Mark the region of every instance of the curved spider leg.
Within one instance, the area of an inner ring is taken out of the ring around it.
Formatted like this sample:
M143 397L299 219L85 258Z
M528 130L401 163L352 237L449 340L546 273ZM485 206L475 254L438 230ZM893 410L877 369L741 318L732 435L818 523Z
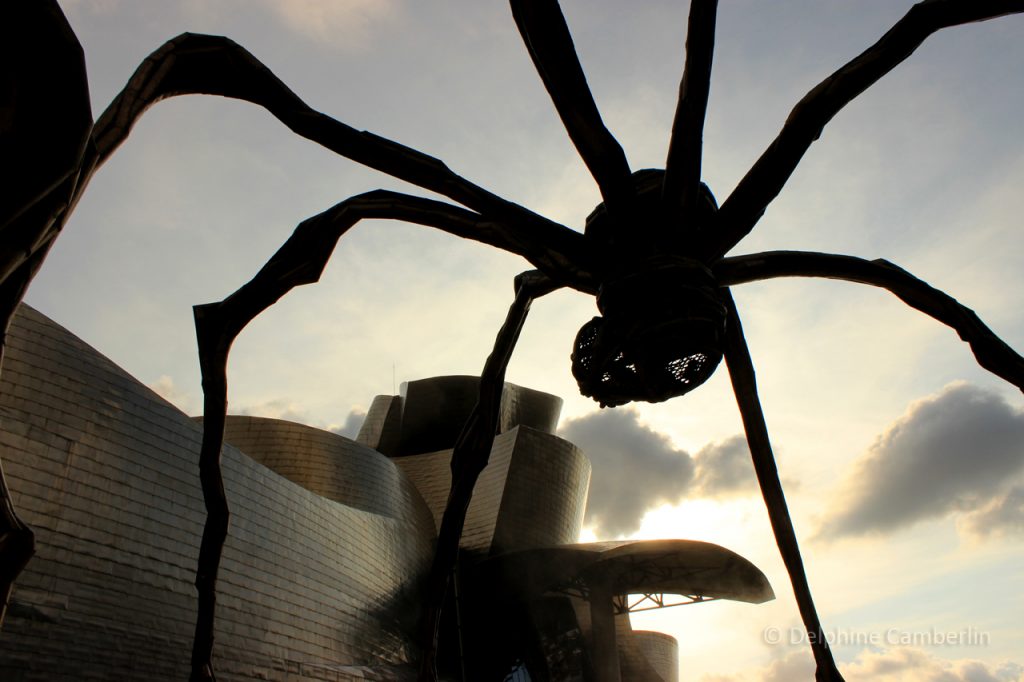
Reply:
M143 61L123 89L97 121L95 137L100 166L126 138L134 124L149 107L163 99L186 94L210 94L247 101L264 108L297 134L354 161L444 196L506 225L508 230L519 234L519 240L549 244L554 255L563 253L578 235L570 229L499 197L452 172L442 161L390 140L349 126L311 108L247 50L225 37L185 33L166 43ZM563 260L562 266L567 269L577 268L571 260Z
M943 28L990 19L1008 14L1024 12L1024 0L993 0L986 2L971 0L924 0L916 5L873 45L813 88L794 107L779 134L752 167L721 206L716 221L716 227L701 245L702 254L711 260L720 258L752 230L770 203L779 193L809 147L821 134L825 125L847 104L907 58L931 34Z
M597 183L609 213L626 224L634 192L630 169L622 148L603 123L580 63L567 25L557 0L511 0L510 5L516 24L538 72L575 147Z
M5 167L4 188L0 196L0 362L1 366L10 322L29 285L74 206L80 193L83 168L90 169L93 149L89 143L92 121L82 48L56 2L13 1L0 4L0 80L4 85L4 114L0 119L0 153ZM0 622L2 626L15 581L34 553L34 532L18 516L0 464Z
M712 270L724 286L780 277L816 277L844 280L887 289L908 305L951 327L970 347L979 365L1024 391L1024 358L1003 341L971 310L953 298L886 260L867 260L851 256L809 252L777 251L726 258L718 262Z
M387 191L376 191L352 197L301 223L292 235L251 280L222 301L194 307L204 397L204 429L199 465L207 516L197 567L196 585L199 603L192 657L191 682L215 679L212 662L217 573L229 522L229 511L220 468L220 460L227 406L227 360L232 343L248 323L295 287L318 280L339 238L362 219L393 219L434 227L452 234L507 249L515 246L506 228L467 210L440 202Z
M701 179L702 139L710 89L717 9L717 0L691 0L686 41L686 58L671 135L662 190L663 202L671 225L681 225L688 215L693 215L698 196ZM691 229L698 226L687 226Z
M515 278L516 296L498 333L492 350L485 363L481 374L479 399L456 441L451 460L452 483L439 531L435 556L426 584L426 604L422 620L420 682L434 682L437 678L435 663L438 630L443 606L457 561L459 546L468 509L477 480L488 463L498 426L505 373L533 300L561 287L538 271L528 271Z
M797 540L779 476L756 386L756 376L735 304L728 289L722 287L721 292L728 311L724 348L724 355L733 389L739 407L757 478L767 509L771 526L791 583L802 620L806 629L816 663L816 682L842 682L843 679L836 666L820 623L807 580Z

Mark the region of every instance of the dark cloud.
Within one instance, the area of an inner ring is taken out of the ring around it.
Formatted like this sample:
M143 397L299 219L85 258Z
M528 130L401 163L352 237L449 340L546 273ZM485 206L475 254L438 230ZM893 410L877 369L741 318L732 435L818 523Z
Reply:
M354 440L358 434L366 415L366 411L360 408L353 408L347 416L343 424L331 428L330 431L334 433L345 437Z
M966 384L954 384L936 395L913 404L905 415L890 426L855 464L852 471L843 482L837 500L818 533L819 537L851 536L892 531L926 519L940 517L953 512L976 513L986 510L1003 497L1024 470L1024 414L1016 411L996 393ZM1010 522L1013 501L1007 498L1007 509L991 507L990 521L996 523Z
M593 465L585 524L594 527L600 537L628 535L639 529L644 515L648 510L662 504L677 504L687 497L726 497L748 494L756 489L749 454L744 440L739 436L703 448L695 458L685 451L674 447L668 437L641 424L636 410L628 408L602 410L568 422L562 428L560 434L581 448Z
M629 407L603 410L566 423L561 431L561 435L581 448L593 465L585 524L597 527L600 536L629 535L637 530L647 509L659 504L678 502L686 494L694 477L695 463L686 451L675 449L667 437L639 423L639 414Z
M757 492L757 483L747 442L743 436L737 435L721 442L709 445L701 449L696 458L697 467L694 484L702 497L724 498L749 495Z

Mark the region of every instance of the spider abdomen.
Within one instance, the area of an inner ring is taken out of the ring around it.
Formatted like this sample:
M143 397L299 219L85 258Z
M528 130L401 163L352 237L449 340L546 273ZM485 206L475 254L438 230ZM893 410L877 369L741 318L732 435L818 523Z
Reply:
M703 383L713 374L722 358L722 343L727 312L717 293L717 285L710 271L698 261L676 256L656 256L602 284L597 300L602 315L587 322L577 334L572 355L572 370L582 394L594 399L603 406L615 406L634 401L660 402L687 393Z

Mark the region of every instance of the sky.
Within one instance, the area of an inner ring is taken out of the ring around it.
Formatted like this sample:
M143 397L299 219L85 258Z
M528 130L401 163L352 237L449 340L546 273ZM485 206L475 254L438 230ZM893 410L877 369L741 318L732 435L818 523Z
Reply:
M1024 570L1024 401L1019 391L981 369L953 332L880 290L830 280L774 280L733 289L758 374L761 397L818 609L847 680L986 681L1024 680ZM432 155L481 186L577 230L600 199L535 73L505 2L484 0L62 0L62 5L85 50L96 117L148 53L183 30L227 35L250 50L314 108ZM191 96L155 106L92 182L26 299L192 415L202 403L190 306L222 299L249 279L301 221L352 195L378 188L430 194L322 150L249 104ZM1024 216L1023 18L1008 17L941 31L831 122L738 253L780 249L816 250L891 260L968 305L1015 349L1024 349ZM568 366L575 331L596 313L592 298L559 291L536 302L506 378L565 398L561 433L581 446L595 464L585 538L691 538L716 542L749 558L767 574L779 598L760 607L724 602L654 611L634 618L634 627L663 630L679 638L682 681L727 682L811 679L811 662L790 589L757 492L725 366L699 391L668 403L603 410L578 394ZM512 277L530 267L521 258L412 225L369 221L344 236L320 283L295 290L248 327L235 344L229 367L230 411L284 418L351 433L375 394L393 394L401 382L435 375L479 373L512 296ZM721 202L778 131L794 103L815 84L881 36L911 5L891 0L721 0L704 151L704 179ZM634 169L663 166L683 61L687 2L566 0L562 5L598 106Z

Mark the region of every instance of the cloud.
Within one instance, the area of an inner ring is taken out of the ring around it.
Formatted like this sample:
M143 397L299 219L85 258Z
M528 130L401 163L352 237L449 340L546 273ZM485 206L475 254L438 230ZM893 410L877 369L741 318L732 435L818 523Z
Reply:
M638 530L645 514L650 509L665 504L677 504L685 498L704 497L733 497L757 491L746 443L740 435L705 447L694 457L685 451L674 447L668 437L640 423L638 411L630 407L598 411L568 422L562 427L560 435L577 445L592 462L592 474L585 525L594 527L599 537L630 535Z
M366 410L359 407L354 407L349 413L342 425L333 425L328 429L334 433L354 440L358 434L366 415Z
M620 408L596 412L565 423L561 435L581 448L593 465L585 524L599 527L599 535L627 535L637 531L646 510L659 504L677 502L682 499L694 478L695 464L692 457L684 451L675 448L667 437L641 424L636 409Z
M982 539L992 536L1024 535L1024 485L1018 485L1013 487L1004 495L995 499L989 504L968 513L958 522L958 527L964 532L977 538Z
M987 523L1012 525L1020 522L1020 499L1008 497L1009 489L1024 470L1024 417L996 393L963 383L949 385L938 394L913 403L902 417L895 421L857 461L840 486L836 501L819 530L818 537L838 537L891 532L924 520L961 512L976 520L971 525Z
M190 415L198 414L201 410L201 401L199 401L189 392L178 388L171 376L167 375L162 375L154 382L147 385L148 388L183 412Z
M231 407L228 414L234 414L284 420L312 426L316 426L307 409L286 399L276 399L257 404L244 406L237 408Z
M701 449L696 456L697 468L695 479L696 487L702 497L724 498L748 495L757 491L757 483L747 442L743 436L737 435L718 443L711 444Z
M771 682L791 682L795 680L810 680L815 678L815 664L813 658L809 652L802 650L792 653L784 658L773 661L767 668L752 675L732 676L719 676L703 678L702 682L736 682L742 681ZM853 680L847 676L847 680Z
M844 675L850 680L876 680L880 682L1016 682L1024 670L1020 665L1013 663L998 665L970 659L964 659L951 661L938 658L922 650L913 648L898 648L891 650L862 652L854 662L844 668Z
M392 19L398 11L398 3L394 0L289 0L285 3L278 0L268 0L265 4L267 8L279 17L293 31L324 44L333 44L343 48L361 47L367 44L376 25Z
M257 404L228 409L230 414L235 414L285 420L325 430L354 440L366 415L366 410L359 406L354 406L350 411L342 424L327 424L313 417L307 408L301 405L285 399L276 399Z
M844 678L849 682L1018 682L1024 672L1024 666L1011 662L997 664L971 659L947 660L936 657L920 649L903 647L894 649L864 650L850 663L839 665ZM738 675L707 675L701 678L703 682L789 682L793 680L813 679L815 666L809 651L800 650L773 662L765 669Z

